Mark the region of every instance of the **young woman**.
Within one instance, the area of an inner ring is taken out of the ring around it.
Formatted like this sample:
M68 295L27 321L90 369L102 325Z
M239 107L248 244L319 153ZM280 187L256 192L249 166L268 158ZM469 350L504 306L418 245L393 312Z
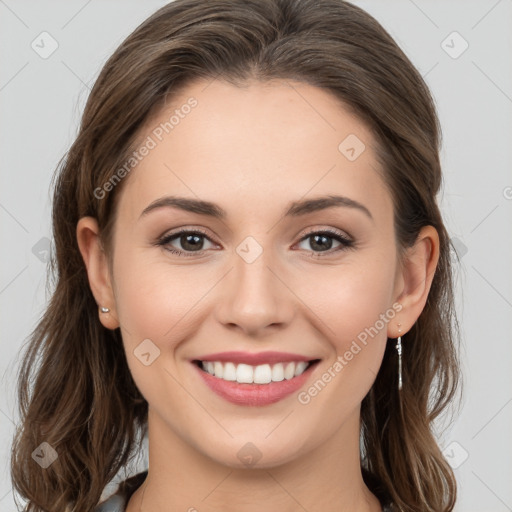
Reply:
M26 511L297 511L452 511L456 497L455 478L436 441L432 423L454 398L459 378L448 236L436 200L441 182L438 121L431 96L421 76L383 28L363 10L340 0L176 0L157 11L125 40L104 67L88 99L77 139L57 172L53 211L56 287L42 321L35 330L20 372L19 395L22 421L13 444L12 473L15 490L27 500ZM146 432L149 440L149 469L122 483L117 494L100 503L104 488L137 451Z

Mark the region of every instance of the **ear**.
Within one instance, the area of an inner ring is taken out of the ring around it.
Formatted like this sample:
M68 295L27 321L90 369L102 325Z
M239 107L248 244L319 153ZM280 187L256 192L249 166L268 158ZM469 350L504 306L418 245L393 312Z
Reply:
M114 296L108 265L108 260L100 241L98 224L95 218L91 217L82 217L77 224L76 236L79 248L86 267L90 287L93 294L98 305L98 310L99 318L103 326L109 329L116 329L119 325ZM101 312L101 307L107 307L110 311L106 313Z
M427 300L439 258L439 237L436 229L432 226L425 226L420 231L414 245L406 250L403 263L400 268L395 290L396 301L403 306L393 325L389 325L388 337L395 338L406 333L411 329L423 310ZM398 323L400 323L400 333L398 329Z

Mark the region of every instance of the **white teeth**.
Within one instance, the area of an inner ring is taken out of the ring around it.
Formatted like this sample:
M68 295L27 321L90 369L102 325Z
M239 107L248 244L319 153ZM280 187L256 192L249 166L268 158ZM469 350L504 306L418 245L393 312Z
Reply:
M230 381L236 381L236 369L235 365L231 362L228 362L224 364L223 377L221 377L225 380Z
M308 363L303 361L300 361L296 366L295 370L294 375L297 376L301 374L305 371L306 368Z
M273 366L272 371L272 381L277 382L284 380L284 368L282 363L278 363Z
M254 372L253 378L253 382L257 384L266 384L272 382L272 370L269 364L265 364L263 365L259 365L255 367Z
M219 377L222 378L223 378L223 372L224 374L223 367L223 366L221 362L214 362L214 374Z
M252 366L244 364L239 364L236 371L236 378L237 382L242 383L253 383L253 375L254 371ZM216 376L222 377L221 375L216 373Z
M308 366L308 362L302 361L298 362L278 363L272 365L264 364L255 366L244 364L235 365L233 362L207 361L201 363L203 370L216 377L229 381L234 381L241 383L267 384L271 382L278 382L291 379L302 374Z
M287 380L289 380L293 378L295 374L295 363L291 362L287 364L284 370L284 378Z

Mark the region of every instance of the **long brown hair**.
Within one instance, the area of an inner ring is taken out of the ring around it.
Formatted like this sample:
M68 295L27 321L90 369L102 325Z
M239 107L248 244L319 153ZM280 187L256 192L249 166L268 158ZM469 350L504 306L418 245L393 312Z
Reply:
M394 201L396 242L401 250L413 244L422 226L433 225L440 236L440 257L425 308L413 328L402 337L406 352L403 363L404 388L397 393L397 358L393 343L388 343L377 379L361 406L361 441L363 478L378 497L389 497L402 512L447 512L452 510L456 499L456 480L435 439L434 421L454 399L459 383L456 322L454 307L450 243L436 200L441 184L439 152L440 130L434 102L421 76L383 27L362 9L340 0L176 0L157 11L132 33L105 64L88 98L77 138L56 171L52 220L55 252L52 256L53 294L42 319L32 333L19 371L18 396L21 421L15 435L12 451L12 479L15 490L28 501L25 511L92 511L97 504L104 488L134 455L147 428L147 403L135 385L128 367L119 330L110 331L102 327L76 240L76 224L83 215L97 218L107 253L116 212L116 200L124 183L101 195L96 191L112 178L136 147L142 126L161 106L195 78L221 79L240 86L248 80L292 79L320 87L339 99L367 124L376 138L378 157ZM33 460L32 453L45 441L59 454L56 460L44 470Z

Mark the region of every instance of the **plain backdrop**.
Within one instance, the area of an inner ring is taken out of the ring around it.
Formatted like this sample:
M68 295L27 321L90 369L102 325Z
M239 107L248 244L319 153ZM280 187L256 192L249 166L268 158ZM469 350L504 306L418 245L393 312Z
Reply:
M425 78L435 97L443 130L444 189L439 199L454 247L461 260L457 270L457 302L463 337L461 354L465 383L461 413L438 440L454 468L459 484L458 512L503 512L512 510L512 259L512 0L491 0L400 0L388 1L368 0L353 2L371 13L393 36ZM162 5L164 1L107 0L29 1L0 0L0 135L1 153L0 222L1 233L0 298L1 345L0 372L0 511L15 511L8 464L16 414L15 382L20 348L42 314L49 296L46 291L47 259L51 241L49 182L57 164L73 140L87 95L105 60L138 24ZM145 458L132 471L144 469Z

